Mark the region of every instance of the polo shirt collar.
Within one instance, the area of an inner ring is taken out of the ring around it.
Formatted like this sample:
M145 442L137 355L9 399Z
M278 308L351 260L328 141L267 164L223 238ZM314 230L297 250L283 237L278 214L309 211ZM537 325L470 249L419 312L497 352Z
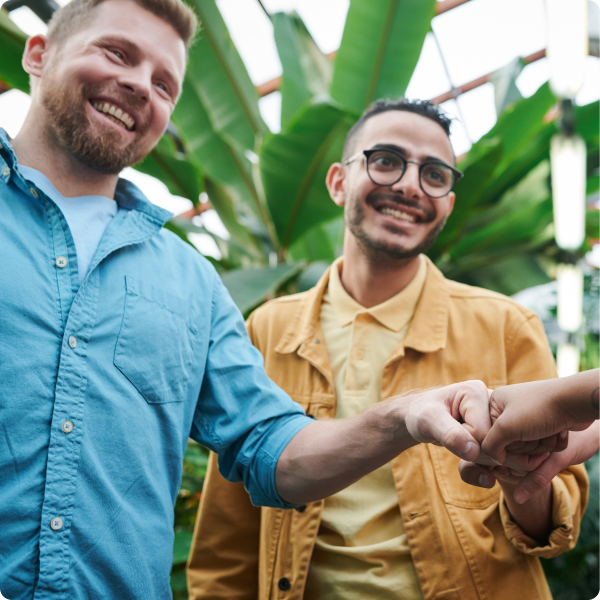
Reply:
M389 330L398 332L409 324L413 316L424 285L427 269L427 264L421 256L417 273L405 288L388 300L371 308L365 308L353 299L344 288L341 282L339 271L343 266L343 257L341 257L332 264L328 289L328 298L331 303L340 327L350 325L358 314L368 314Z

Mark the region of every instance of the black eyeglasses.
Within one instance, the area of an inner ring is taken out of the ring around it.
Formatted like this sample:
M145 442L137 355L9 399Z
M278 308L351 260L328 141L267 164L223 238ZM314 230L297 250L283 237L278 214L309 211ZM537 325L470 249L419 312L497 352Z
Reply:
M408 160L398 152L390 149L373 149L361 151L342 163L347 165L364 155L366 159L366 169L371 180L376 184L382 186L391 186L398 182L406 172L407 164L411 163L419 165L419 181L422 191L428 196L434 198L440 198L451 192L456 183L463 177L463 173L447 164L442 162L428 160L423 163Z

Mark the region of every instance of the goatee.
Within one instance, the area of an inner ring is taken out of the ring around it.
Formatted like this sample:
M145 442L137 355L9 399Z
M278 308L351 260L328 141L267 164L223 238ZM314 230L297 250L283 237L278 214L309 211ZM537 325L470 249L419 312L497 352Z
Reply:
M113 175L120 173L124 168L134 164L143 158L144 154L138 144L149 126L148 120L136 123L136 138L124 147L118 132L107 126L100 132L93 127L86 112L86 106L89 98L100 97L107 94L106 86L86 85L78 90L70 86L60 86L54 83L54 78L50 78L50 84L47 78L40 90L41 103L47 112L51 131L76 159L88 167L102 174ZM111 90L108 95L118 101L121 96L124 104L137 108L140 102L130 98L122 98L123 94L115 90Z

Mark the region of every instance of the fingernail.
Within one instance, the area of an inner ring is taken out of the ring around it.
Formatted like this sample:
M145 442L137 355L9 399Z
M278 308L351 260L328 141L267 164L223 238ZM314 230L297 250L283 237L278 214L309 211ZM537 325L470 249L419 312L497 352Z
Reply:
M490 487L490 482L489 477L485 474L481 473L478 477L478 486L481 487L486 487L484 488Z
M565 439L567 437L568 433L568 431L566 430L564 430L559 433L559 436L561 439Z
M526 490L519 490L515 492L515 500L518 504L522 504L526 502L530 497L530 492Z
M461 453L461 457L465 460L469 460L475 457L478 447L476 443L472 442L467 442L464 447Z

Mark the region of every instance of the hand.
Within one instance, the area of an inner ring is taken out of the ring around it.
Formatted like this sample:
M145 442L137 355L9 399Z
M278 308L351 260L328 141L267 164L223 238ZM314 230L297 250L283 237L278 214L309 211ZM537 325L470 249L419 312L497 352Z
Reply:
M404 421L409 434L418 442L431 443L445 447L458 456L467 460L476 460L480 453L480 444L488 432L491 426L489 410L489 393L484 383L480 381L469 381L395 399L395 401L406 404Z
M594 391L598 386L598 370L592 370L571 377L553 380L525 383L498 388L492 394L490 400L490 414L493 426L482 445L484 451L499 463L503 463L508 450L522 452L526 442L550 438L565 430L579 431L588 427L593 420L598 418L598 413L594 403ZM554 451L559 451L565 448L567 439L559 437ZM519 443L523 444L519 450Z
M515 501L520 504L524 503L532 496L541 490L551 482L553 478L563 470L573 465L580 464L590 459L598 450L600 446L600 421L596 421L592 426L585 430L571 433L568 448L563 452L556 454L552 454L536 469L521 479L514 494Z

